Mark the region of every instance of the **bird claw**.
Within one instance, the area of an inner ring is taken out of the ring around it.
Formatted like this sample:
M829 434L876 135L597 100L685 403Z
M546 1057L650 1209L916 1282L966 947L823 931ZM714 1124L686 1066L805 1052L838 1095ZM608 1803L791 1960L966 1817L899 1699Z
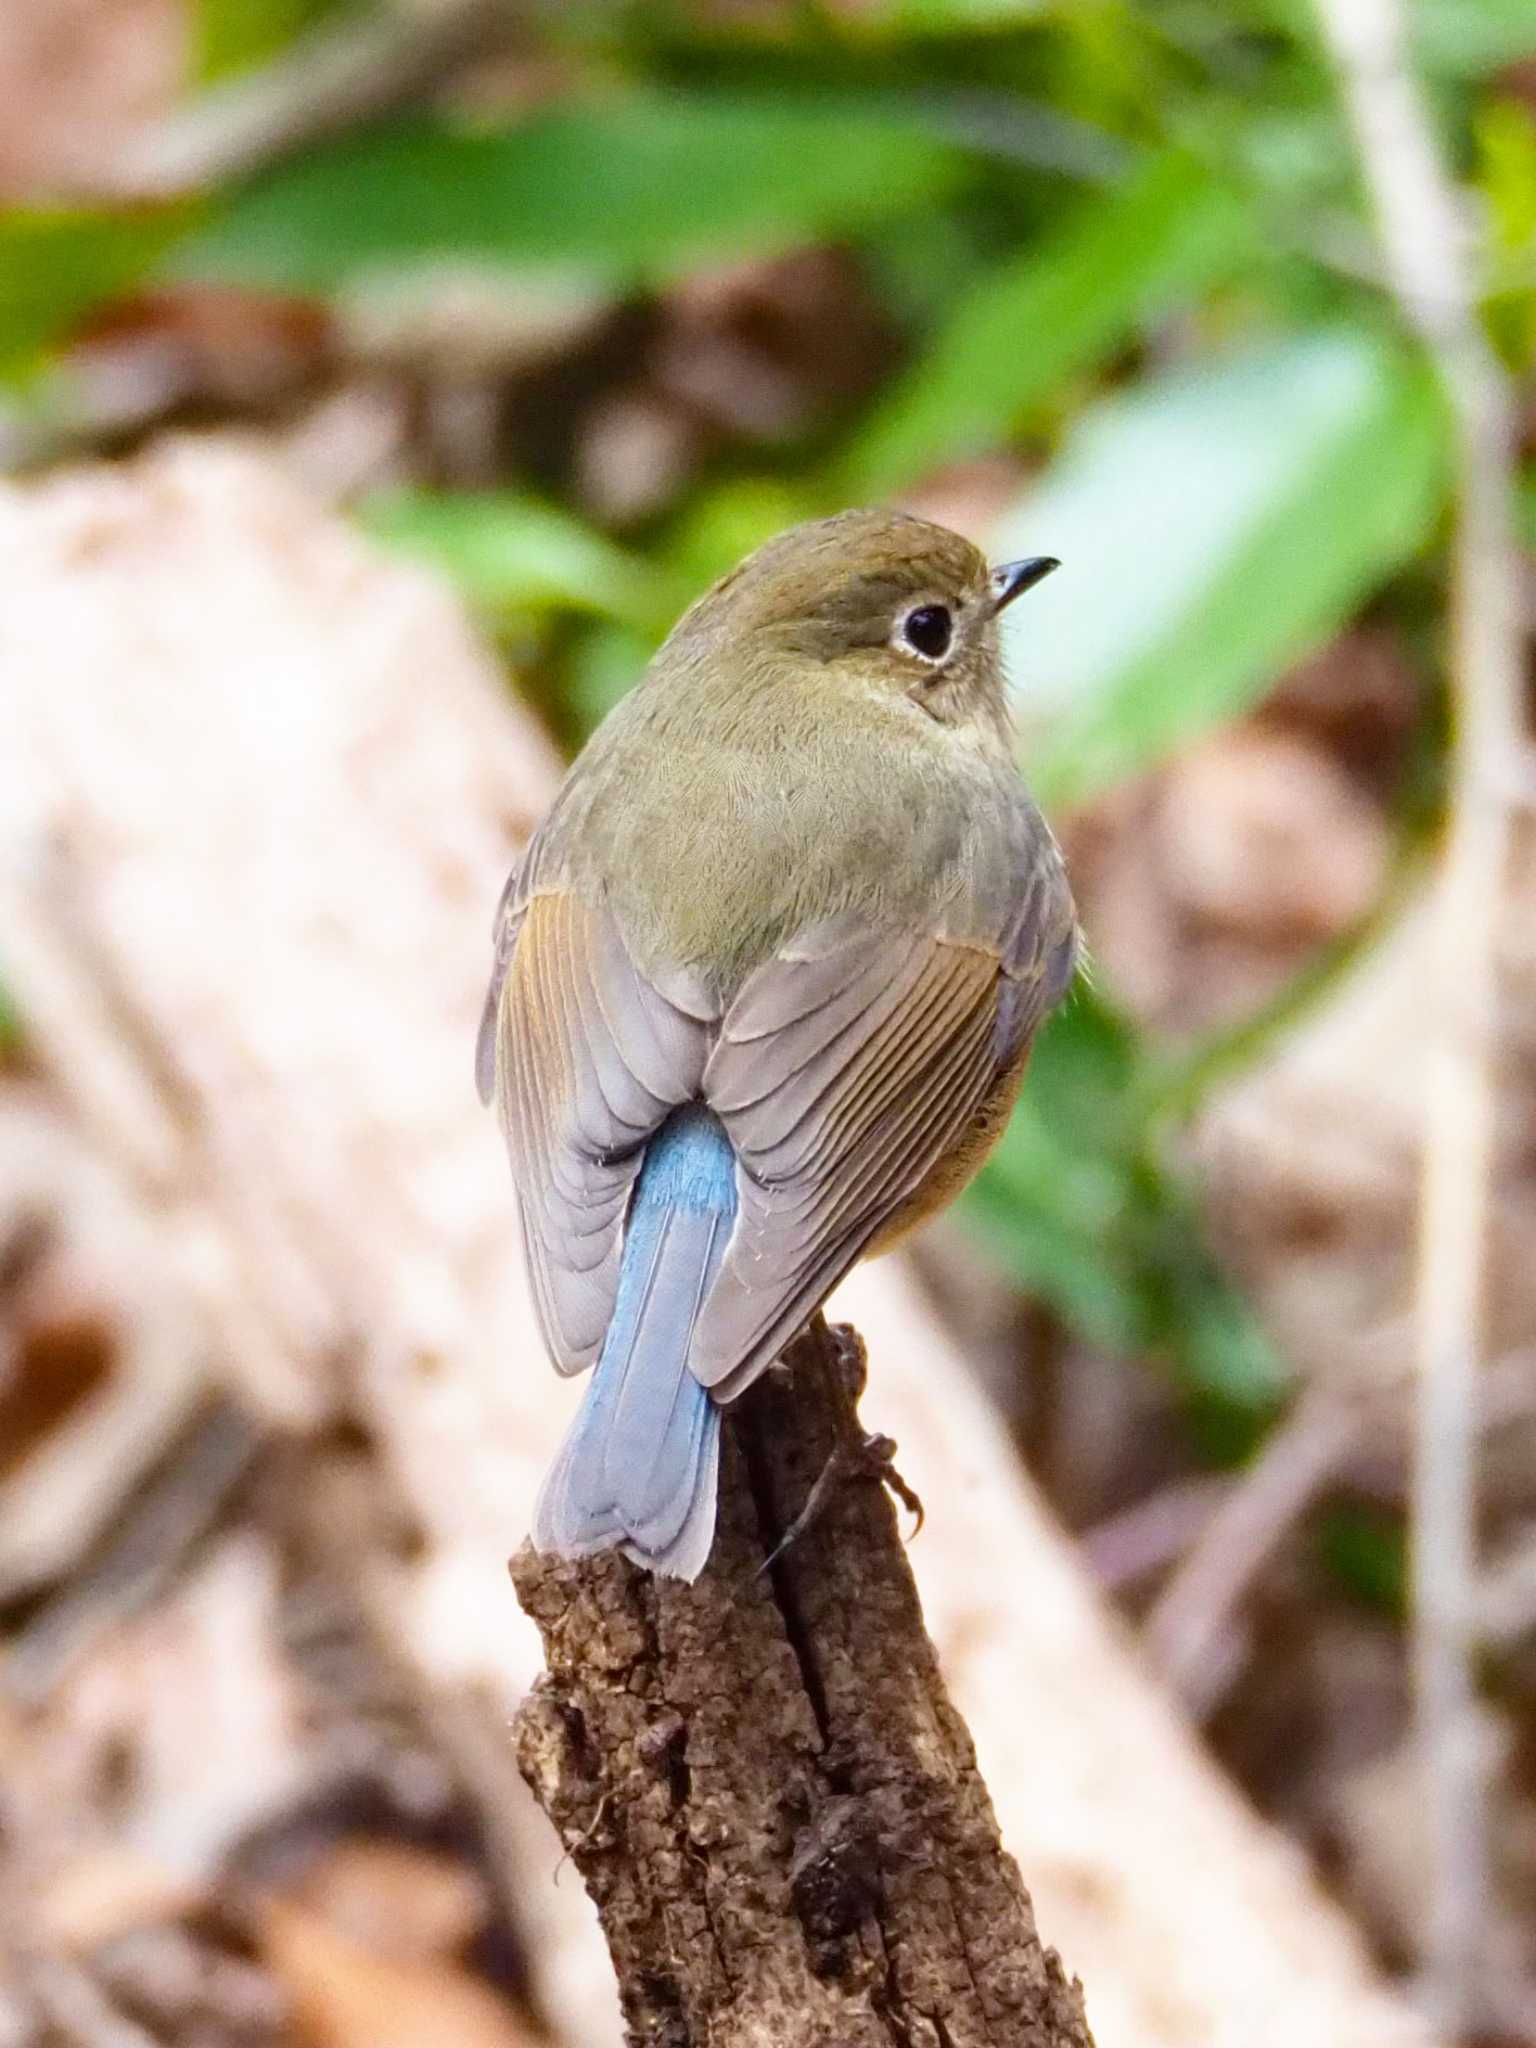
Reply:
M861 1439L858 1455L867 1472L878 1479L916 1518L907 1541L915 1539L924 1525L926 1513L922 1499L896 1468L894 1461L898 1446L893 1438L879 1433L867 1433Z
M897 1448L895 1440L881 1433L861 1433L853 1443L837 1445L826 1459L798 1513L758 1568L757 1576L762 1576L809 1530L824 1509L839 1467L847 1463L860 1476L876 1479L901 1501L917 1519L907 1541L911 1541L922 1529L926 1514L922 1500L893 1464Z

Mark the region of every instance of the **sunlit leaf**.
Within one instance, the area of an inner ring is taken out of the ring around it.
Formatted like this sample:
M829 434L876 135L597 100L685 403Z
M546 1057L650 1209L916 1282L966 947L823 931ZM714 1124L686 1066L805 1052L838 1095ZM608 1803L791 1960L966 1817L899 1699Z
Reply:
M1037 21L1045 10L1042 0L876 0L857 17L860 26L952 35L983 30L1006 30Z
M1179 744L1244 709L1291 663L1332 630L1431 534L1442 500L1446 431L1439 395L1419 361L1366 329L1329 328L1254 346L1230 357L1150 380L1087 415L1055 467L1006 520L994 544L997 554L1057 553L1065 567L1008 616L1009 643L1034 784L1045 802L1065 806L1157 761Z
M0 1059L10 1056L20 1048L23 1038L23 1026L20 1013L6 987L4 980L0 978Z
M16 371L73 328L98 305L140 283L187 221L187 213L171 207L128 210L18 209L0 211L0 372Z
M319 21L359 4L359 0L194 0L191 15L193 76L210 83L269 60Z
M539 114L513 128L483 129L424 120L396 123L335 142L271 172L235 197L182 257L187 274L300 290L329 291L383 268L454 258L496 266L590 264L622 283L667 274L685 262L766 253L814 238L847 233L937 197L959 164L957 154L896 118L805 102L732 100L677 96L635 98Z
M1536 53L1536 12L1528 0L1417 0L1410 14L1415 52L1427 69L1445 76L1474 78L1489 74Z
M1187 159L1175 156L1155 159L1124 187L1084 203L1066 227L976 283L861 432L846 462L849 497L875 497L908 482L928 467L994 446L1067 377L1094 364L1148 321L1233 267L1253 240L1253 229L1240 202Z
M679 588L666 574L615 545L572 515L511 491L455 494L405 490L372 497L360 510L363 521L379 538L430 561L447 574L475 606L492 616L558 610L602 615L654 634L665 629L679 603Z
M1487 204L1490 239L1499 255L1523 258L1528 266L1536 257L1536 118L1520 100L1500 97L1480 109L1476 123L1479 164L1479 185Z
M1479 160L1477 180L1487 226L1487 294L1484 310L1489 329L1512 369L1521 376L1536 363L1536 118L1523 103L1513 98L1495 98L1480 108L1475 125Z

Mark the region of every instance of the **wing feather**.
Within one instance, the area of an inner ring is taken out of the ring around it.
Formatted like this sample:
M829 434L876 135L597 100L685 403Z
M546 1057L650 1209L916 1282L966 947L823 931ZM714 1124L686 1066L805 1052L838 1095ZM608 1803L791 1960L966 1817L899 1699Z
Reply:
M661 994L636 968L608 911L586 905L570 892L548 890L515 907L516 931L493 986L492 1080L511 1159L534 1298L546 1342L559 1371L578 1372L596 1360L616 1296L624 1219L645 1142L673 1108L699 1095L708 1043L708 1025Z
M867 932L849 938L842 975L837 952L824 952L814 964L818 1001L809 1000L805 961L782 956L759 969L728 1012L705 1074L706 1099L722 1118L741 1163L741 1206L735 1232L695 1331L692 1368L722 1398L731 1398L756 1376L969 1126L1000 1076L995 1024L1006 967L996 949L935 938L872 945ZM775 979L799 985L775 991Z

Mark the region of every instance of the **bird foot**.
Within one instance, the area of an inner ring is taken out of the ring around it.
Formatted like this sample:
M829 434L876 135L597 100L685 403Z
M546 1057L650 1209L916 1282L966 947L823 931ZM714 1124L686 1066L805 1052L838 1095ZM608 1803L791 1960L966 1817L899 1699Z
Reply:
M766 1572L808 1531L823 1512L839 1469L846 1469L850 1476L873 1478L889 1489L917 1518L908 1541L919 1533L926 1517L922 1500L893 1464L897 1448L895 1440L883 1434L860 1432L856 1437L835 1447L826 1459L800 1510L758 1569L759 1576Z
M925 1523L925 1509L921 1498L896 1467L894 1461L898 1446L893 1438L879 1433L864 1433L859 1440L857 1455L864 1470L869 1476L877 1478L916 1518L908 1540L915 1538Z

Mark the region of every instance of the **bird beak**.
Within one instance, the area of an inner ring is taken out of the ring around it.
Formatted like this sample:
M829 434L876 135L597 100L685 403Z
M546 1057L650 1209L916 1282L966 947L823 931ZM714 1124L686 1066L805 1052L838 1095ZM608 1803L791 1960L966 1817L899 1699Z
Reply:
M1061 566L1057 558L1043 556L1024 559L1000 565L993 570L989 580L992 597L990 615L995 616L1000 613L1018 597Z

